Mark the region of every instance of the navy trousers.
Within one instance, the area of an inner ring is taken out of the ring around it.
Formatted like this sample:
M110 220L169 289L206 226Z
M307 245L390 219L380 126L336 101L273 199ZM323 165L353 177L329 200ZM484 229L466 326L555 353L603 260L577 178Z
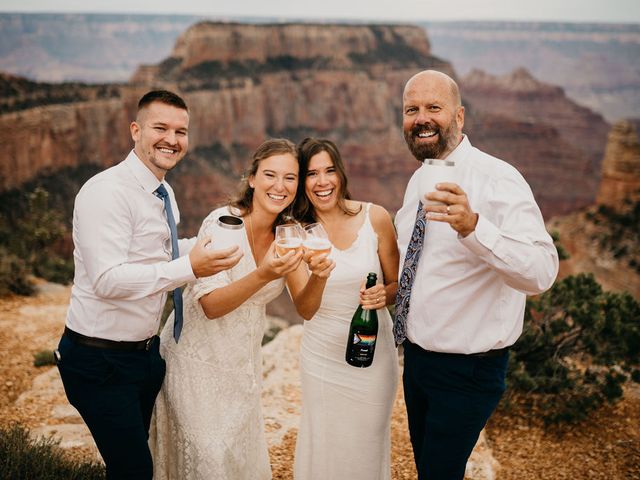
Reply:
M148 443L148 435L153 407L165 374L165 363L159 354L159 338L154 338L148 350L130 351L107 350L77 344L64 335L59 344L60 359L58 366L68 400L79 412L87 425L106 464L108 480L124 479L151 480L153 476L153 465Z
M467 461L484 426L497 405L505 389L505 379L508 360L508 350L498 356L480 356L429 352L406 340L403 345L404 349L404 360L403 383L410 435L419 480L463 480Z

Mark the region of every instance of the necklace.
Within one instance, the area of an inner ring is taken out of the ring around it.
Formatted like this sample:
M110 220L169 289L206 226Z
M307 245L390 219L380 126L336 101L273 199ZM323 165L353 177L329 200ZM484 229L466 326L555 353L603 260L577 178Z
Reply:
M254 259L257 265L258 253L257 248L258 248L255 242L254 235L254 233L252 223L251 212L248 216L250 231L251 239L251 243L253 247L253 251L252 252Z
M250 229L251 241L252 245L254 249L256 248L253 230L251 214L249 214L248 217Z

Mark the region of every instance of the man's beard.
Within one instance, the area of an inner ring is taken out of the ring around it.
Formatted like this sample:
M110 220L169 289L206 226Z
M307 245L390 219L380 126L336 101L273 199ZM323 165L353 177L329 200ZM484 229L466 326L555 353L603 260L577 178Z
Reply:
M434 124L422 125L418 125L414 127L409 131L404 131L404 137L409 149L416 159L421 162L426 159L431 159L442 158L442 155L453 149L456 136L457 123L454 117L446 129L443 130L438 126ZM435 131L438 137L437 143L422 144L415 141L419 133L428 131Z

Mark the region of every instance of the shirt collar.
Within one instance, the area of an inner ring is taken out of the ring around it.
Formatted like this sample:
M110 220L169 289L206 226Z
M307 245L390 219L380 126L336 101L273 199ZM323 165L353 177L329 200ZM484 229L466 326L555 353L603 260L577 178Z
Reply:
M139 159L134 150L132 150L123 162L130 170L135 178L145 191L152 193L156 190L161 183L146 165Z
M461 141L458 145L445 159L454 162L458 166L464 162L471 150L472 146L467 136L463 134L463 137Z

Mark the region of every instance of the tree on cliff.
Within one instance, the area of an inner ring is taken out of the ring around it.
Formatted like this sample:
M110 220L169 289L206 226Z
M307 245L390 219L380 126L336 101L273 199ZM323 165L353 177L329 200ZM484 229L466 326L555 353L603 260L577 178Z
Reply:
M28 193L18 193L12 196L4 195L0 218L0 295L11 293L26 295L33 293L33 285L29 277L33 275L58 283L67 283L71 280L73 273L72 259L66 258L56 249L57 244L64 236L68 230L62 218L61 212L49 206L49 193L44 188L38 187Z
M606 402L613 402L622 396L622 385L630 378L640 383L640 304L628 293L605 292L591 274L578 274L559 281L548 291L536 298L528 300L523 334L513 349L510 365L509 383L513 394L540 413L547 422L577 421L586 417L589 412Z

